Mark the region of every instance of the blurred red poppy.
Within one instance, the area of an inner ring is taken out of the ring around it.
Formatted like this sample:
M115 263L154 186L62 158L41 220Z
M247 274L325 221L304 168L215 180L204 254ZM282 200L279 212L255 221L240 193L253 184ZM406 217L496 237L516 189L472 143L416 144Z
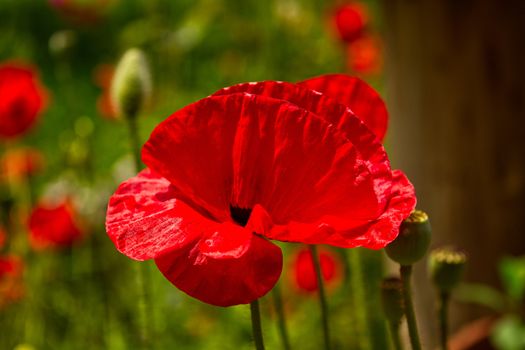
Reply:
M117 115L116 110L114 106L111 101L110 90L111 82L115 71L115 67L110 64L100 64L95 68L93 78L94 81L97 86L102 89L102 93L97 100L97 108L99 112L102 116L107 118L113 120L117 119Z
M56 205L44 203L39 204L32 212L29 219L30 241L34 249L57 248L69 247L82 238L82 232L76 221L75 213L71 204L66 202Z
M23 281L23 263L21 259L15 256L0 256L0 309L11 303L21 299L25 293Z
M384 149L375 136L349 108L320 93L295 84L278 82L263 82L242 84L220 90L215 94L177 111L155 129L143 149L142 159L150 167L121 185L110 200L106 220L106 230L120 252L136 260L155 259L159 269L175 286L201 301L220 306L248 303L266 294L278 280L282 266L281 250L267 239L348 247L382 248L397 236L400 222L409 215L415 205L414 189L402 173L391 169Z
M293 261L293 274L295 285L299 291L309 293L317 291L318 283L316 273L314 268L312 256L310 250L306 248L302 248L296 252ZM332 286L341 279L342 264L339 257L329 250L321 250L319 253L319 261L324 284L328 287Z
M3 227L0 227L0 249L2 249L5 245L7 237L5 230Z
M383 62L382 53L382 45L380 39L373 36L367 35L349 44L347 48L347 65L350 70L357 73L368 75L377 74L381 71Z
M367 10L364 4L356 2L345 4L335 9L333 16L334 25L340 40L349 43L359 38L363 33L368 21Z
M36 73L31 67L16 63L4 63L0 65L0 138L14 138L26 132L29 128L33 126L39 114L44 107L46 99L46 93L39 81Z
M12 149L5 152L0 161L2 172L6 176L13 179L17 179L35 175L38 172L42 170L44 162L41 152L32 148L20 148L16 149Z
M97 23L102 17L107 8L111 5L112 0L48 0L49 4L59 12L64 17L74 23L82 25L88 25Z

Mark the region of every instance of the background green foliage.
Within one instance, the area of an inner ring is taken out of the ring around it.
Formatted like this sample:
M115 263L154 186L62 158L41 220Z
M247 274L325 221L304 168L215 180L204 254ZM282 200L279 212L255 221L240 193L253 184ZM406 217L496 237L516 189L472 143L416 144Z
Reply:
M330 32L328 14L334 4L317 0L176 0L120 0L100 9L100 19L95 23L81 24L61 14L44 0L1 0L0 5L0 60L23 60L36 66L50 94L49 105L36 127L19 142L3 146L31 145L43 152L46 159L46 170L36 178L36 196L64 191L74 196L81 212L88 235L81 244L63 252L32 252L27 250L26 231L22 222L18 227L10 249L25 258L26 296L22 301L0 310L0 349L11 349L21 345L37 349L137 349L139 345L134 265L138 264L119 254L106 236L103 228L105 204L120 180L132 175L126 127L121 123L101 118L95 102L102 92L93 82L93 71L101 63L115 63L126 48L141 47L148 55L154 80L154 101L139 119L141 140L145 141L154 126L178 109L223 87L244 81L271 80L297 81L323 73L342 71L344 64L343 49ZM151 341L154 349L252 349L248 306L216 308L189 298L166 281L152 264L146 263L151 271L150 289L153 302L148 313L152 331ZM351 257L361 259L364 266L365 288L356 290L350 282L360 276L346 266L346 278L340 287L330 293L333 337L337 349L387 349L383 320L378 309L377 287L382 273L378 252L367 251ZM315 297L299 295L291 286L288 260L281 280L293 348L317 349L322 345L318 306ZM271 295L262 300L263 326L268 349L280 349ZM49 40L54 33L66 29L73 30L77 42L66 52L58 55L50 53ZM287 244L284 256L288 256L296 247ZM24 197L22 190L14 195Z

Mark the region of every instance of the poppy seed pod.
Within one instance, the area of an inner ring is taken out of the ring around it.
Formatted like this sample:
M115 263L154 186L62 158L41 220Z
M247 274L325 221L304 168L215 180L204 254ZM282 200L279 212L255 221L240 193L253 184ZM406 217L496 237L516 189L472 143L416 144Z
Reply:
M434 249L430 254L428 268L432 280L438 289L442 292L449 292L457 286L461 279L467 259L466 254L462 252L449 247Z
M116 108L119 115L125 118L135 118L141 109L148 101L151 95L152 86L151 77L147 61L144 54L141 50L134 48L128 50L123 56L118 64L112 81L111 90L111 97L112 103Z
M387 255L393 260L397 262L401 265L411 265L420 260L426 253L429 247L431 239L431 227L428 219L428 215L424 212L416 209L408 218L404 220L400 227L400 231L398 237L390 244L385 249Z
M383 279L380 288L381 305L386 318L387 318L388 322L395 324L399 324L404 316L404 304L403 297L402 293L403 287L401 279L393 277Z

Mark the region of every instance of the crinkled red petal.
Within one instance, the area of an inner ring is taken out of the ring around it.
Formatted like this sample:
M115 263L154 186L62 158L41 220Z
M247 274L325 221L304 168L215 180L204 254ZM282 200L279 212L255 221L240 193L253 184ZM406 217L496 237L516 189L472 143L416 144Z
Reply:
M352 218L334 217L326 217L315 223L291 222L286 225L275 225L270 232L266 233L267 237L278 240L296 242L300 238L302 243L313 244L328 244L345 248L362 247L373 249L381 249L396 238L399 232L399 228L403 220L408 217L415 207L416 203L415 191L413 186L401 171L395 170L393 174L393 180L392 193L388 204L385 210L377 219L371 220L363 224L348 222ZM350 230L345 227L352 227Z
M176 250L155 259L158 268L171 283L189 295L202 301L217 306L228 306L249 303L265 295L278 281L282 268L282 254L279 248L265 239L250 233L249 245L242 255L235 258L216 257L207 250L204 254L202 250L203 242Z
M213 94L216 95L224 95L236 93L246 93L265 96L278 99L284 100L310 112L334 125L343 132L359 153L360 157L367 161L370 166L370 170L376 178L382 178L391 179L391 174L390 165L384 148L378 140L375 134L345 105L340 103L331 97L313 90L301 85L284 82L270 81L263 81L265 82L244 83L222 89Z
M306 80L299 83L299 84L327 95L337 100L338 102L347 106L371 129L380 140L383 140L387 130L388 122L388 113L385 105L382 99L378 93L361 79L341 74L328 74Z

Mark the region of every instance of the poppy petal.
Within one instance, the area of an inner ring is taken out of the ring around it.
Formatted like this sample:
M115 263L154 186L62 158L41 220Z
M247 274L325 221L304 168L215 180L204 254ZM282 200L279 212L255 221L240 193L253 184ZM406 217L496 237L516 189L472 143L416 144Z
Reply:
M244 247L245 241L241 242L243 254L229 258L222 255L211 254L209 250L203 249L205 245L201 242L193 247L189 246L182 249L176 250L155 259L158 268L171 283L189 295L202 301L217 306L228 306L249 303L263 296L270 291L278 280L282 269L282 253L278 247L265 239L253 234L249 233L248 247ZM221 242L221 247L228 247L227 251L235 251L233 242ZM228 236L233 239L233 234Z
M393 184L391 197L385 210L379 217L364 224L350 222L351 219L346 219L325 217L316 224L296 222L292 222L287 225L273 226L272 230L265 235L269 238L284 241L301 242L309 244L328 244L345 248L362 247L373 249L381 249L397 237L401 223L414 210L416 203L415 191L413 186L401 171L395 170L393 174ZM344 229L344 228L354 226L350 229Z
M196 239L198 231L192 229L192 223L199 220L201 216L182 202L175 199L170 182L156 174L149 169L145 169L136 176L122 183L109 201L106 218L106 230L109 236L119 251L129 257L138 260L145 260L153 258L168 250L179 248L186 245Z
M238 93L246 93L265 96L278 99L284 100L310 112L334 125L339 129L344 132L346 137L350 140L360 154L362 158L374 165L371 171L377 174L382 173L390 179L390 166L386 152L376 136L353 111L339 101L330 96L320 93L309 88L303 84L301 85L284 82L274 81L266 81L262 82L243 83L233 86L224 88L214 93L215 96ZM384 105L381 99L379 102Z
M380 140L383 140L386 133L388 122L388 113L385 105L379 94L365 82L358 78L342 74L328 74L306 80L299 83L298 84L320 92L329 96L337 100L338 102L347 106L371 129Z

